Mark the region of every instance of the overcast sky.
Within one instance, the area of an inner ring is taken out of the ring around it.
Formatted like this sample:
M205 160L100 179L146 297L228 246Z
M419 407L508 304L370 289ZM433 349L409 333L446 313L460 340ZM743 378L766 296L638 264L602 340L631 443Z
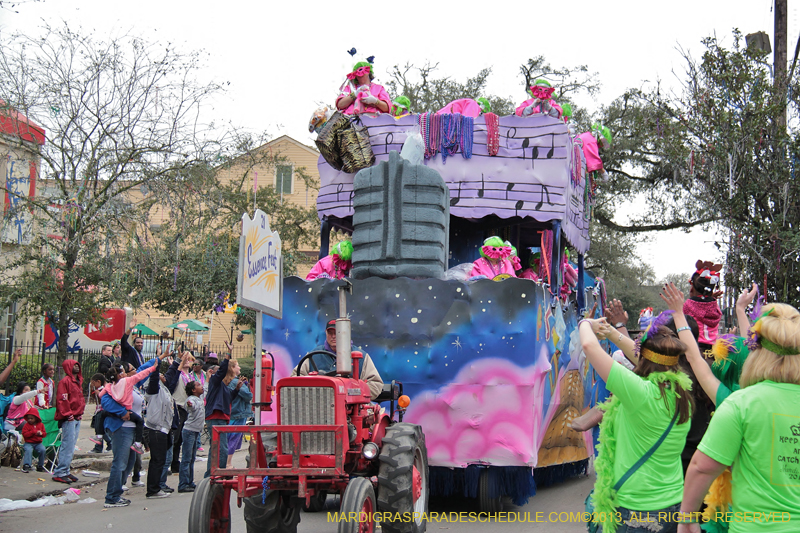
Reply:
M419 1L390 2L274 1L263 2L176 0L113 2L94 0L48 0L18 5L19 15L0 9L0 32L18 30L39 35L43 19L55 24L62 19L102 35L130 32L151 41L168 41L189 49L203 49L209 53L204 77L229 84L227 93L215 103L214 115L256 132L266 131L275 136L285 133L304 143L314 144L306 123L319 103L332 103L338 88L354 61L345 51L357 48L356 61L374 54L378 83L388 81L387 69L396 64L439 63L440 73L462 80L488 66L493 69L487 91L522 102L526 97L518 69L528 58L542 55L554 66L586 65L598 73L603 88L595 101L579 102L591 109L611 101L630 87L646 86L658 79L673 85L683 66L677 47L699 53L701 38L714 34L730 44L731 29L738 28L745 34L761 30L773 34L772 0L685 1L662 2L621 0L544 3L514 1L470 3ZM641 249L642 258L653 265L658 278L674 272L688 272L697 259L719 259L713 235L676 233L652 237ZM797 2L789 2L789 54L794 50L798 27Z

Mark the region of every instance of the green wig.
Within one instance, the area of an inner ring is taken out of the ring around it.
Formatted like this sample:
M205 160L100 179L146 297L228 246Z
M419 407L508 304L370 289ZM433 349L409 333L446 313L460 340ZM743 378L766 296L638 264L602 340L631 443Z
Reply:
M338 255L341 260L346 261L350 261L352 257L353 249L352 242L348 240L339 242L334 248L333 251L333 255Z
M503 248L507 246L502 239L498 236L494 236L486 239L481 247L480 252L481 257L488 258L484 250L485 247L490 247Z
M410 100L406 97L403 94L393 100L392 113L393 116L398 116L402 111L409 112L410 110Z
M592 126L592 132L597 140L600 141L603 137L610 146L612 143L612 137L610 129L600 123L594 123Z
M484 97L480 97L476 99L476 101L479 105L482 111L482 113L487 113L491 112L491 105L488 99Z

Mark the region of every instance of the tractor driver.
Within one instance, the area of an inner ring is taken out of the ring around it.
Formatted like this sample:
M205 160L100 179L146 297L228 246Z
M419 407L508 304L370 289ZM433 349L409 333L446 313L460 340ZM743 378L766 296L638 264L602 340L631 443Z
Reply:
M362 351L363 357L359 362L360 366L359 373L360 380L367 382L370 392L371 399L375 399L381 392L383 388L383 382L369 355L359 347L353 347L352 351ZM325 343L314 348L314 350L324 350L335 354L337 346L336 341L335 319L331 319L326 324L326 339ZM329 355L328 354L315 354L312 358L320 374L336 371L336 357ZM300 369L300 375L308 375L309 371L309 361L306 361ZM297 375L296 368L292 371L292 377Z

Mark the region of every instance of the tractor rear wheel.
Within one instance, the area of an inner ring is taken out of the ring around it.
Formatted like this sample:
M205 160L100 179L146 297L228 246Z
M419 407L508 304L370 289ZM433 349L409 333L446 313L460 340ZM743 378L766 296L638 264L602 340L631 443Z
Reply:
M247 533L296 533L298 524L300 520L300 506L292 503L279 491L267 490L266 498L262 500L264 494L260 493L244 499L244 517Z
M387 521L382 523L382 533L425 533L427 524L422 515L427 515L429 490L428 485L428 471L427 452L424 435L420 426L407 423L396 423L386 429L379 457L378 492L378 508L381 513L401 513L416 513L412 521Z
M188 532L193 533L231 533L230 507L230 490L226 490L222 485L211 483L211 478L204 478L197 486L193 494L190 506Z
M376 500L373 487L369 480L363 477L355 477L350 480L343 494L340 511L347 519L339 520L338 533L375 533L374 515L376 511ZM356 521L348 518L354 515L358 517Z

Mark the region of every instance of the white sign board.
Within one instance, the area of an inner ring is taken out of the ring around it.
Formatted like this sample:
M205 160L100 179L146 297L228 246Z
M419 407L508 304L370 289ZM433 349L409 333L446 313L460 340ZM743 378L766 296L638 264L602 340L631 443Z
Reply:
M237 304L261 311L278 319L282 319L282 298L283 282L281 241L277 232L270 231L268 216L260 210L256 210L252 221L246 213L242 215L242 234L240 238L238 284Z

